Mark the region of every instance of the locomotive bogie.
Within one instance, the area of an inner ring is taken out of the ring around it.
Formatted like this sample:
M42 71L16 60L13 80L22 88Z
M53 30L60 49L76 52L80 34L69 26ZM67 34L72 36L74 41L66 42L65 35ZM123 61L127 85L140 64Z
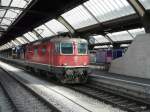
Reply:
M72 68L74 69L70 69L66 70L64 77L64 78L63 82L66 83L85 83L86 82L88 77L87 72L88 74L87 69L88 68Z

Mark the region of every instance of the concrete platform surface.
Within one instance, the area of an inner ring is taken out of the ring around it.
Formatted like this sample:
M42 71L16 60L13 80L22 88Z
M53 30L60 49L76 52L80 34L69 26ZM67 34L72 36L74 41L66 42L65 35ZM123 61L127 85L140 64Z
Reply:
M118 74L112 73L107 72L98 70L92 70L92 74L90 74L90 76L99 78L103 77L108 78L112 79L111 78L115 80L120 80L133 83L138 84L145 85L149 85L150 87L150 79L139 78L139 77L126 76L122 74Z

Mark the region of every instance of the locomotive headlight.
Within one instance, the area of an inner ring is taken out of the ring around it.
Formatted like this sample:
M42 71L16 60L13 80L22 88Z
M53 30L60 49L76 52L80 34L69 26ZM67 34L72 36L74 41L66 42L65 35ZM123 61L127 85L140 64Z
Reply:
M85 66L88 64L85 62L82 64Z
M65 63L64 62L63 66L67 66L69 64Z

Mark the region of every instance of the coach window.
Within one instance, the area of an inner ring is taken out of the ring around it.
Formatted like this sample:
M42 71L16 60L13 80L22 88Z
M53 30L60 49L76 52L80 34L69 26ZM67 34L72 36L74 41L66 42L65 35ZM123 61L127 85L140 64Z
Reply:
M64 54L73 54L73 47L72 43L61 43L61 53Z
M78 43L78 54L87 54L87 44L85 43Z
M45 55L46 53L46 47L43 47L42 50L42 55Z
M34 49L34 54L35 56L38 55L38 48L36 46Z

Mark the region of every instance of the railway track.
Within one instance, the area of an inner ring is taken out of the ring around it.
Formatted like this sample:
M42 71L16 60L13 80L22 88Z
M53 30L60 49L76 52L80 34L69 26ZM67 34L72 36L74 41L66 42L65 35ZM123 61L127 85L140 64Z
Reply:
M26 86L19 82L2 69L0 67L0 87L2 87L2 88L5 92L9 98L9 100L12 104L13 102L13 108L11 108L15 111L13 112L58 112L60 111L48 102L43 99L42 98L42 97L38 95Z
M54 80L52 81L49 79L46 80L46 77L35 77L35 74L28 71L27 71L23 73L23 70L22 72L16 69L15 68L12 72L12 68L10 67L11 70L9 71L7 68L6 71L8 72L15 78L23 81L24 82L29 84L30 85L35 84L34 86L36 87L36 84L40 85L39 91L41 91L41 95L43 96L44 95L50 101L53 96L56 98L58 97L58 100L60 96L61 98L62 99L58 101L54 101L54 98L52 102L58 102L57 103L56 108L57 107L59 108L59 106L60 102L62 106L64 105L64 107L61 107L60 108L62 108L63 112L97 112L102 111L102 112L106 110L106 111L113 112L125 112L117 108L115 108L110 105L104 104L103 102L97 101L97 99L90 98L87 96L79 92L73 90L67 87L67 88L54 81ZM26 72L30 73L28 74L26 74ZM32 85L33 89L34 91L34 87ZM19 71L19 73L17 72L15 71ZM42 88L42 92L41 90L40 88ZM3 68L5 66L4 64ZM36 89L38 89L37 87ZM33 75L30 75L31 74ZM93 102L90 102L91 101ZM55 105L56 103L54 104Z
M144 103L146 102L141 102L138 100L133 100L136 98L130 98L133 96L124 95L123 97L121 92L121 95L120 93L116 94L109 90L109 89L102 87L99 86L95 84L87 83L89 84L77 85L65 85L63 86L74 90L84 94L88 96L99 100L102 101L107 104L111 104L112 106L117 107L123 110L130 112L150 112L150 104ZM43 80L47 80L49 83L49 81L57 85L59 85L61 84L53 80L44 78Z
M96 85L88 84L84 84L86 85L80 85L70 86L66 86L72 89L87 95L91 97L95 98L108 104L111 104L112 106L119 107L121 109L125 110L129 112L150 112L150 105L148 104L131 99L128 97L123 96L116 94L113 93L108 91L108 90L105 89L107 88L102 88Z
M91 97L100 100L98 101L102 101L108 104L110 104L115 107L119 107L120 109L125 110L131 112L150 112L150 105L148 104L135 99L136 98L131 98L130 96L126 96L120 95L123 93L114 94L116 93L111 92L111 89L110 92L108 88L104 88L98 85L94 85L92 82L92 84L78 85L65 85L65 87L66 87L79 92L87 95ZM52 81L50 82L57 84L58 86L58 83L50 80L46 80L48 81ZM42 79L44 80L47 78ZM32 74L34 74L33 72Z
M16 108L14 104L12 102L10 98L7 93L6 93L4 89L1 85L1 82L0 84L0 112L16 112Z

